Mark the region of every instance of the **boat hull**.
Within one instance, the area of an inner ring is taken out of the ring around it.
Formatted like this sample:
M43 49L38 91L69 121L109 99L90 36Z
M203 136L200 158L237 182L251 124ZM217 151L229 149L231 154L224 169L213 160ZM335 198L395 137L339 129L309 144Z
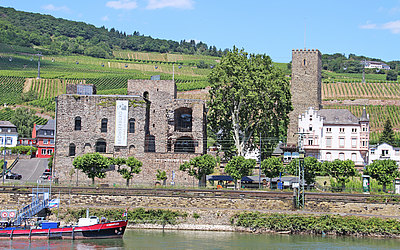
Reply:
M77 227L79 226L47 229L0 229L0 239L91 239L114 238L122 238L125 231L127 225L127 221L125 220L123 221L115 221L106 223L102 223L89 226L85 226Z

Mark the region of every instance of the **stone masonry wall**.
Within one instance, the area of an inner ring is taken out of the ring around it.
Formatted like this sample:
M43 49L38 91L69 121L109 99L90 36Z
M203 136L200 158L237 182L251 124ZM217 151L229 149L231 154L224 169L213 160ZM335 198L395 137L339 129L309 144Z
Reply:
M331 213L345 215L372 216L379 216L396 218L400 218L400 204L348 202L344 201L332 201L323 198L306 201L306 206L304 210L292 211L292 201L289 199L278 199L271 197L262 199L246 198L212 197L190 196L192 197L183 196L167 197L161 191L159 196L136 195L129 196L122 193L110 195L100 194L78 194L68 193L67 187L61 194L54 192L52 198L60 198L61 203L60 207L65 208L71 207L78 208L103 208L112 207L133 209L141 207L155 209L168 209L180 211L185 211L190 213L201 211L203 216L217 219L221 216L222 220L208 220L208 224L229 223L229 218L235 213L246 211L277 212L291 213L320 214ZM27 193L9 192L7 193L0 193L0 202L2 209L10 209L26 205L30 202L31 198Z
M126 157L133 156L143 162L142 171L139 175L135 175L131 183L136 184L153 185L157 182L156 175L158 169L166 171L168 178L168 182L174 181L178 185L192 185L198 181L179 170L179 166L184 162L196 156L206 152L206 132L205 103L201 100L192 100L176 99L176 86L174 81L128 80L128 96L94 95L89 96L72 94L59 96L57 103L56 151L55 160L55 175L61 183L70 184L87 184L91 181L81 172L74 171L72 164L75 157L87 153L95 152L96 142L102 140L106 141L106 157ZM114 147L116 100L129 100L128 119L135 118L135 133L128 133L128 147ZM180 108L188 108L192 110L192 130L185 132L175 131L174 112ZM174 144L181 136L190 137L194 142L194 153L174 153ZM126 182L116 170L110 169L105 179L95 179L96 183L125 185ZM82 129L76 132L74 126L76 117L81 117ZM108 121L106 133L100 132L101 122L105 117ZM154 138L155 152L149 152L149 138ZM76 147L76 156L69 156L69 147L73 143Z
M72 162L75 156L69 156L69 147L72 142L76 147L76 156L94 152L97 140L102 140L106 141L106 156L117 157L126 157L144 152L144 118L143 120L145 110L142 98L133 96L95 96L62 95L58 97L57 106L57 113L55 170L56 176L62 181L68 180L72 177L75 181L76 175L71 176ZM118 147L114 146L115 136L115 116L116 108L115 106L116 100L129 100L128 118L135 118L135 133L128 133L128 147ZM101 120L104 118L108 119L107 126L107 132L101 132ZM81 119L81 130L74 130L75 118L79 116ZM88 178L82 173L79 179L84 180Z
M298 116L306 111L310 106L317 110L321 108L321 72L322 68L321 53L317 50L292 50L292 69L291 90L293 110L289 115L290 121L288 132L287 143L293 145L297 144L298 120Z

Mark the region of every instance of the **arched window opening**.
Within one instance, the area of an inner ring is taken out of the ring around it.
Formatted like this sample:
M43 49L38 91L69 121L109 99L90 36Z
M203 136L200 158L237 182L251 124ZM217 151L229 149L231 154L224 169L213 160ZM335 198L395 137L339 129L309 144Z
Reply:
M76 147L74 143L71 143L69 146L69 156L75 156L76 152Z
M174 113L175 123L175 131L186 132L191 132L192 130L192 109L190 108L181 107L183 108L176 109Z
M107 118L103 118L101 121L101 132L107 132L107 126L108 120Z
M87 153L91 152L91 144L89 143L85 143L83 153Z
M304 59L303 64L305 67L306 65L306 59Z
M129 154L132 155L134 154L135 150L135 146L134 145L130 145L129 148Z
M102 139L99 139L96 143L95 147L95 151L101 153L106 153L106 141Z
M196 152L195 151L194 142L192 138L190 137L181 137L177 139L175 144L174 147L174 152L192 153Z
M81 117L77 116L79 117L75 117L75 123L74 130L81 130Z
M129 119L129 133L135 133L135 120L136 119L133 118Z

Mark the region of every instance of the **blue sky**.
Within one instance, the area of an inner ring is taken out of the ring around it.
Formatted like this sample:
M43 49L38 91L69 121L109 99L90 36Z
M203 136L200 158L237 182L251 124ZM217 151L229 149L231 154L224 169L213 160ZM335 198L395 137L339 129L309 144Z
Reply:
M324 1L318 0L291 1L287 0L276 1L262 0L141 0L33 0L0 0L0 6L7 7L12 7L18 10L52 15L58 17L76 21L82 21L99 27L103 25L108 28L115 28L128 34L138 31L142 34L149 35L155 38L169 39L179 41L185 39L199 40L222 49L236 46L252 53L260 53L270 55L275 62L289 62L291 58L291 49L304 48L304 34L306 34L306 48L315 48L326 54L339 53L363 55L376 58L380 58L386 61L400 60L400 0L375 1L365 0L328 0Z

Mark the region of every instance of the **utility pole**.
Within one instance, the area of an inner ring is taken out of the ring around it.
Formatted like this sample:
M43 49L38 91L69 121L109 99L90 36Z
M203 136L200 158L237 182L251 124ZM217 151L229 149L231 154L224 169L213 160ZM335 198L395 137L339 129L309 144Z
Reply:
M4 186L5 178L5 170L7 165L6 164L6 146L5 148L6 142L6 138L7 138L6 134L4 134L3 145L2 144L3 148L4 161L3 164L3 177L2 175L3 179L2 182Z
M362 82L364 85L365 83L365 72L366 60L365 58L362 62L363 67Z
M299 158L298 171L298 175L299 185L297 193L297 208L302 209L304 208L305 202L305 196L304 187L305 183L304 176L304 158L305 154L303 141L304 137L307 133L298 133L299 137L298 138L298 146Z
M262 156L261 158L262 152L262 146L261 131L259 134L260 141L259 152L259 189L261 189L261 162Z
M38 74L37 79L40 79L40 59L42 55L40 51L37 55L38 57Z

